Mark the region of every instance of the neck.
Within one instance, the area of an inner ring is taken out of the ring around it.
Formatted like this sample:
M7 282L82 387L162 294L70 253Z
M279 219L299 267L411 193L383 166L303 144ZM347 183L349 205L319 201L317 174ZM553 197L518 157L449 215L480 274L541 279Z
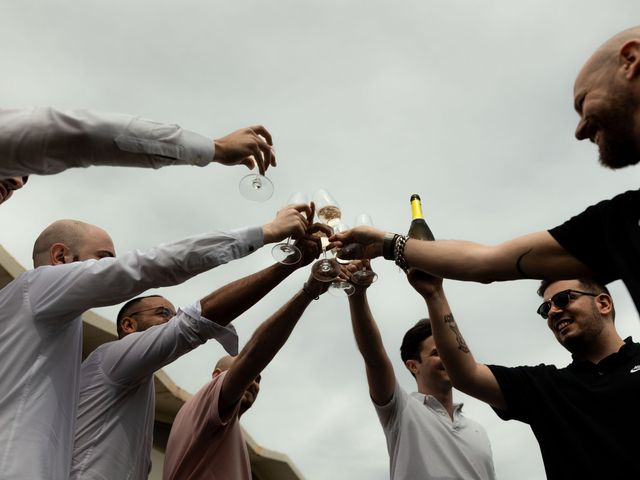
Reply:
M598 337L589 342L585 342L570 352L576 360L589 361L596 364L606 357L619 351L624 344L624 340L619 335L615 329L604 329Z
M450 382L438 382L433 385L426 385L422 382L418 382L418 392L425 395L431 395L439 401L449 414L450 417L453 418L453 401L452 388Z

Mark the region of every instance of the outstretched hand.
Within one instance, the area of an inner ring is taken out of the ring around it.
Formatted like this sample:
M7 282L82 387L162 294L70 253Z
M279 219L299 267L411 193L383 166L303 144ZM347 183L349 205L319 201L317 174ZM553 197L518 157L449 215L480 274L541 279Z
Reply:
M307 204L296 204L285 207L277 212L276 217L272 222L263 226L264 244L280 241L288 237L296 239L304 236L308 228L313 217L314 209L313 203Z
M336 233L328 239L340 249L339 256L342 259L349 260L365 258L374 258L382 255L382 249L385 232L369 226L359 226L344 232Z
M214 161L221 164L229 166L242 164L252 170L257 164L260 174L264 175L269 166L276 166L276 161L273 149L273 144L271 135L265 127L258 125L256 126L248 127L237 130L219 139L214 140L215 150L214 157Z
M296 265L296 267L306 266L319 257L322 251L321 237L315 234L321 232L328 236L331 235L332 231L331 227L321 223L313 223L306 231L303 237L298 239L295 244L299 249L302 255L301 260Z
M442 292L443 280L426 272L415 269L410 269L407 274L407 278L412 287L422 296L426 299Z

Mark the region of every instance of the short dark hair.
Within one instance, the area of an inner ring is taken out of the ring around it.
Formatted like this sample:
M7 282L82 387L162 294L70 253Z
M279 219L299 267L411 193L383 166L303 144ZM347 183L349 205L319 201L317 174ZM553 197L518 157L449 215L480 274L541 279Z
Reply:
M118 313L116 321L116 326L117 330L118 338L122 338L124 335L122 328L122 321L124 317L128 315L132 308L134 306L144 299L148 298L157 297L161 297L161 295L148 295L134 298L126 302L121 308Z
M423 341L432 335L432 328L429 318L419 320L413 327L411 327L404 335L400 349L401 357L404 364L408 360L413 360L420 361L420 355L421 345Z
M590 293L599 294L603 293L611 297L611 295L608 289L603 282L596 278L590 278L586 277L586 278L575 279L580 283L582 289ZM544 293L549 286L560 280L555 280L543 279L536 293L542 298L544 298ZM615 320L615 308L612 303L612 319Z

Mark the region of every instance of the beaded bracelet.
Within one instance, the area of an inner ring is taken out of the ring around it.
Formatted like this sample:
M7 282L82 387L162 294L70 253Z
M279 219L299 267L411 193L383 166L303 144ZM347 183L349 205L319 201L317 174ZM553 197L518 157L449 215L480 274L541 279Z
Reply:
M404 256L404 251L405 247L408 237L406 236L399 235L395 243L394 254L395 262L405 273L408 272L408 265Z

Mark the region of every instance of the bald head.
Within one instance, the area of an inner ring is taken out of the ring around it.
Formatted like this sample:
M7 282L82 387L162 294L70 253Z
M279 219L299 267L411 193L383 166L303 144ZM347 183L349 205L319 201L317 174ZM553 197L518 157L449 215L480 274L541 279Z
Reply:
M46 265L52 265L115 256L115 250L110 236L103 230L93 225L76 220L57 220L47 227L38 237L35 243L32 256L35 267Z
M225 371L229 369L233 363L235 359L235 357L228 355L226 355L219 359L214 368L221 371Z
M583 67L578 77L595 73L603 69L613 69L619 65L620 57L620 53L623 47L629 42L637 41L640 42L640 26L636 26L627 29L615 35L599 47L587 61Z
M601 164L612 169L622 168L640 162L640 25L620 32L600 46L584 65L577 77L574 86L574 106L580 118L575 135L580 140L588 139L598 146Z

